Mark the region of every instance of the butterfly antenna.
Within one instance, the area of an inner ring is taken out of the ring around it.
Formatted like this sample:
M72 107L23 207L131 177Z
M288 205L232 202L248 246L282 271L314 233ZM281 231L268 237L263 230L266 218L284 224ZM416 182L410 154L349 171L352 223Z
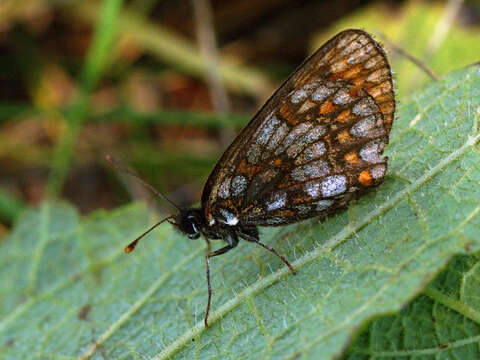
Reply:
M106 155L106 160L115 168L131 176L137 180L146 188L147 188L159 197L165 200L175 207L178 211L182 210L173 202L169 199L163 194L158 191L151 185L146 182L135 173L122 166L115 160L109 155Z
M397 45L391 41L389 39L385 34L381 32L377 32L378 36L384 41L391 47L393 51L408 59L429 76L432 80L439 80L439 76L423 62L417 58L401 47Z
M173 218L173 216L170 216L166 218L157 223L150 228L125 247L125 253L129 253L133 251L137 245L140 240L146 235L158 226L164 222L168 220Z

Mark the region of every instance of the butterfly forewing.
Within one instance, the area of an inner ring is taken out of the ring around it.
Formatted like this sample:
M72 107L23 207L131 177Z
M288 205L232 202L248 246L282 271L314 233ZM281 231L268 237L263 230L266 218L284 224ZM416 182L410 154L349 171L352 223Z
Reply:
M387 158L381 156L384 147L387 143L392 124L395 107L391 70L381 46L362 30L347 30L334 37L303 63L283 84L243 130L224 154L207 181L202 197L202 204L208 224L218 221L230 224L261 225L280 225L331 212L344 205L358 192L382 182L387 168Z

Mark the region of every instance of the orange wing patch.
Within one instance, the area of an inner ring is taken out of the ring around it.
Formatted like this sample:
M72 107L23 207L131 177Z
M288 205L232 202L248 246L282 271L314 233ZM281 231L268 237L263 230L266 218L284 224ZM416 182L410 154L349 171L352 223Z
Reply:
M344 143L352 141L352 139L348 131L349 130L343 130L342 132L338 133L337 138L337 139L340 144L344 144Z
M358 180L362 185L367 187L373 185L373 178L370 173L370 172L365 170L361 172L358 178Z
M336 108L333 103L332 101L328 100L320 106L320 109L319 113L323 115L330 113L336 110Z
M344 158L346 162L348 162L350 164L356 164L360 161L359 160L358 156L356 152L350 152L346 154L345 154Z

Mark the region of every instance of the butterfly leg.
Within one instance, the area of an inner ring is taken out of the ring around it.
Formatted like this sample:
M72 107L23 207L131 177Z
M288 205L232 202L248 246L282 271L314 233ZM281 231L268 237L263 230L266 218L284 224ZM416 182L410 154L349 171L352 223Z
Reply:
M288 261L285 257L278 253L275 249L268 245L263 243L257 238L250 235L249 234L241 233L240 236L241 237L247 241L255 243L269 251L281 259L290 270L294 276L295 274L296 276L296 272L294 268Z
M210 269L209 258L220 255L225 253L236 247L238 244L238 238L235 236L230 236L227 241L228 245L212 252L210 252L210 243L207 238L207 252L205 256L206 270L207 283L208 293L207 306L204 321L205 327L208 327L208 318L210 310L212 294L210 275Z

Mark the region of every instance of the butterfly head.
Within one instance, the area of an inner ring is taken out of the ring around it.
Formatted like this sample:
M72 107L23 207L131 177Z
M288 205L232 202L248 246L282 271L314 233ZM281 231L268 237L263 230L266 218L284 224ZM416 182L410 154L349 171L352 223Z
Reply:
M205 222L202 213L201 209L182 209L176 217L175 215L175 220L173 223L176 228L188 236L188 238L193 240L199 238L201 234L200 231L204 225Z

